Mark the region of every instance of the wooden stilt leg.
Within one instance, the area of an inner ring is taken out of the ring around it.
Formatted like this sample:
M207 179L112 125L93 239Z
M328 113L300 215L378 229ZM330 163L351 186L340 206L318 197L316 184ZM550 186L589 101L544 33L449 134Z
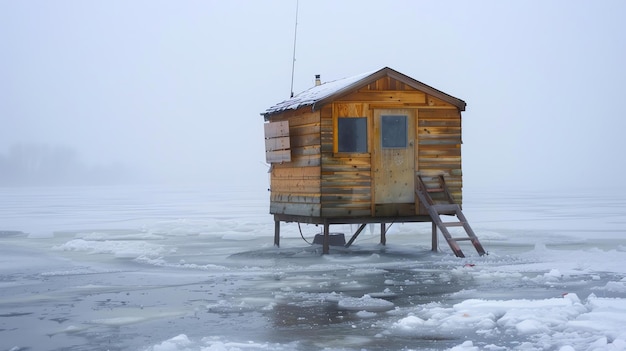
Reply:
M382 245L386 245L386 225L385 223L381 223L381 233L380 244Z
M432 246L431 250L435 252L438 251L438 243L437 230L437 226L435 222L433 220L432 225Z
M275 226L274 245L277 247L281 246L280 245L280 221L277 219L275 219Z
M323 254L328 254L329 252L330 241L329 224L327 220L324 220L324 226L323 249Z

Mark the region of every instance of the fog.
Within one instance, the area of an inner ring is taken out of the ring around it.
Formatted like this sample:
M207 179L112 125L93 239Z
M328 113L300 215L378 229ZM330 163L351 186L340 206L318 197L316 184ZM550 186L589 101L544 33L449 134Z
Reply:
M15 163L8 162L21 147L52 158L50 150L66 150L72 161L73 177L61 175L66 169L60 166L57 183L116 181L267 185L261 111L290 96L296 1L145 1L2 1L0 5L0 151L0 174L16 173ZM315 73L325 82L387 66L468 102L463 117L463 164L466 187L500 186L527 187L616 186L621 180L625 165L620 156L625 145L621 132L626 125L624 113L620 106L626 74L623 64L626 60L626 3L622 1L526 1L522 2L408 1L299 1L294 89L297 94L313 85ZM16 185L4 176L2 185ZM31 183L45 183L39 175Z

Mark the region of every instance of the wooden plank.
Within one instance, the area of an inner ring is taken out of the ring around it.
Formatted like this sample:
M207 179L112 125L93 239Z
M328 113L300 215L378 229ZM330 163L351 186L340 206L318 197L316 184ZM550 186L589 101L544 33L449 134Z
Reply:
M442 169L445 168L445 169L460 168L461 166L461 161L457 161L455 162L421 162L419 163L420 167L420 169L425 168L431 169L436 168L440 165ZM456 167L452 167L450 166L455 166L456 164Z
M424 147L419 149L418 153L419 157L444 157L461 156L461 148L428 148Z
M294 157L289 164L294 167L309 167L320 166L321 164L321 157L318 153L317 155L312 155Z
M318 217L320 214L321 206L322 205L318 204L296 203L270 202L270 214L281 214L303 216L307 216Z
M326 178L348 179L353 177L360 178L371 178L371 172L367 171L363 172L364 171L358 171L351 165L343 165L346 169L338 171L334 171L322 170L322 176Z
M459 164L457 163L449 163L451 164L443 163L420 163L419 166L420 171L424 171L431 170L438 171L441 173L447 173L450 171L448 170L459 168Z
M435 97L431 95L427 95L426 97L427 103L430 106L453 106L453 105Z
M270 189L271 187L272 192L286 193L290 192L297 193L320 193L320 179L272 179Z
M280 150L285 150L290 148L290 138L287 136L283 137L281 137L271 138L265 139L265 148L266 152Z
M394 85L396 90L417 91L416 89L408 85L393 78L389 77L385 77L377 80L374 82L358 90L360 92L364 92L377 90L381 90L384 88L388 88Z
M348 102L358 102L365 101L369 103L393 102L398 103L409 103L426 104L426 94L418 91L407 91L385 90L372 91L356 92L337 99L337 101Z
M335 150L333 137L331 134L330 136L322 134L321 142L323 150L327 150L327 152L333 153ZM334 157L331 153L330 157Z
M322 112L320 135L321 152L325 152L332 153L335 149L334 142L335 144L334 135L334 122L332 116L332 107L325 107ZM330 111L330 113L326 112Z
M456 133L450 133L452 132L444 133L439 133L438 134L436 130L429 131L428 132L420 131L418 138L422 140L441 139L455 139L461 141L461 134L460 132Z
M334 217L338 218L343 217L358 217L371 216L371 208L364 209L366 208L351 209L335 208L322 208L321 212L323 217L330 217L330 218Z
M426 139L418 138L418 145L422 146L423 145L459 145L461 144L461 140L457 138L451 139Z
M418 126L421 127L461 127L461 122L460 118L452 119L428 119L420 118L418 122Z
M419 108L419 120L432 119L455 119L460 120L460 114L456 107L452 109L445 108L441 109L442 108L435 108L430 106L427 108Z
M371 193L364 193L362 194L349 194L339 195L335 194L329 195L322 195L321 200L324 204L335 203L368 203L368 207L371 200Z
M464 226L464 223L460 222L442 222L442 226L443 225L447 227L453 227ZM469 239L468 237L467 239Z
M266 163L275 163L290 162L291 160L291 154L290 150L277 150L275 151L270 151L266 152Z
M270 201L274 202L291 203L301 203L318 204L322 202L320 194L305 194L283 193L279 193L273 192L270 196Z
M321 145L321 152L323 153L327 153L331 156L334 150L332 142L323 142Z
M425 181L427 187L437 187L438 183L435 179L441 174L445 174L446 184L448 187L449 192L454 199L457 204L462 204L462 177L460 174L462 173L460 169L455 169L445 170L439 167L429 169L424 165L420 165L420 173ZM456 166L460 167L460 164Z
M296 158L300 156L320 155L320 146L318 145L316 146L309 146L293 148L291 149L292 157L292 158Z
M437 135L461 135L461 128L459 127L419 127L418 130L420 136Z
M333 154L329 153L324 153L326 154L322 154L324 161L324 165L322 169L323 172L351 171L354 172L360 171L367 170L371 169L371 163L369 158L364 159L359 157L360 158L342 158L342 156L337 157L333 157Z
M372 183L370 179L362 180L355 180L351 181L343 180L338 180L332 181L322 178L322 187L327 188L335 187L340 187L344 186L348 188L353 187L370 187Z
M333 103L334 113L335 117L367 117L364 111L364 107L362 103Z
M289 121L281 121L279 122L270 122L264 124L265 138L272 138L289 136Z
M289 118L289 122L292 127L297 126L311 124L319 123L320 121L320 116L318 112L317 111L315 112L311 112Z
M434 155L438 154L447 155L461 155L461 143L445 145L422 145L418 151L418 155Z
M366 172L370 172L372 167L368 164L360 165L348 165L344 164L328 165L325 164L322 168L323 172L336 172L347 171Z
M320 134L318 133L316 134L306 134L300 135L296 138L291 138L291 147L311 146L320 144Z
M345 157L341 156L337 157L329 157L324 159L324 165L335 165L358 166L368 166L372 163L368 154L367 156L351 157ZM357 154L360 155L362 154Z
M288 149L290 144L289 137L289 125L288 121L282 121L278 122L264 123L266 155L266 163L276 163L291 162L291 153Z
M323 202L322 204L322 208L325 209L332 209L330 208L337 209L370 209L370 202L368 201L366 202L356 202L334 203L327 203Z
M378 109L407 109L418 110L424 107L426 105L423 103L399 102L377 102L375 101L368 105L371 110Z
M296 110L287 110L283 111L279 114L271 116L270 120L271 122L284 121L293 121L294 124L311 123L316 120L319 120L319 111L311 111L310 105Z
M329 140L331 143L335 134L335 129L331 126L332 127L328 127L324 126L324 127L320 129L320 136L322 139L323 140Z
M309 134L318 134L319 136L320 130L320 126L319 122L314 124L308 124L297 126L292 126L290 131L290 135L294 138L298 136Z
M333 124L333 120L334 120L332 115L328 115L330 116L326 116L320 119L320 122L322 126L332 126Z
M460 164L461 162L461 156L450 156L446 157L442 156L443 157L420 157L419 160L420 163L429 163L427 162L436 163L446 163L455 162Z
M296 167L282 168L274 167L272 170L272 177L276 179L320 179L321 173L321 167L318 166L314 167Z
M341 177L334 177L330 178L322 176L321 180L322 182L322 186L327 188L332 187L367 187L371 186L372 178L368 176L363 176Z
M330 105L324 105L319 112L320 114L321 119L328 118L332 118L332 106Z
M371 187L354 187L350 188L346 187L322 187L321 190L322 195L328 195L335 194L339 195L344 194L371 194Z

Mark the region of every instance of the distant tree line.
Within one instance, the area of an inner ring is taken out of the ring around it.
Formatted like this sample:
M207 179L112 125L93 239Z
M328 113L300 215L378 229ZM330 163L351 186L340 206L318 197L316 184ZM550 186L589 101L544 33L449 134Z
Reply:
M77 151L70 147L61 145L29 144L17 144L10 147L6 154L0 153L0 186L20 186L41 185L45 186L66 185L100 185L120 183L129 179L129 172L127 168L121 165L95 166L89 166L82 162Z

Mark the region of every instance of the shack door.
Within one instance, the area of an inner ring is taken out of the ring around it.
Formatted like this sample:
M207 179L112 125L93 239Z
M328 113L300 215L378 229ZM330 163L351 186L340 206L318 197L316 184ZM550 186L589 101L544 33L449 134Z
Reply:
M376 215L411 215L415 213L415 187L414 182L415 170L415 111L411 109L374 109L374 137L372 148L372 161L374 177L374 191L376 210Z

